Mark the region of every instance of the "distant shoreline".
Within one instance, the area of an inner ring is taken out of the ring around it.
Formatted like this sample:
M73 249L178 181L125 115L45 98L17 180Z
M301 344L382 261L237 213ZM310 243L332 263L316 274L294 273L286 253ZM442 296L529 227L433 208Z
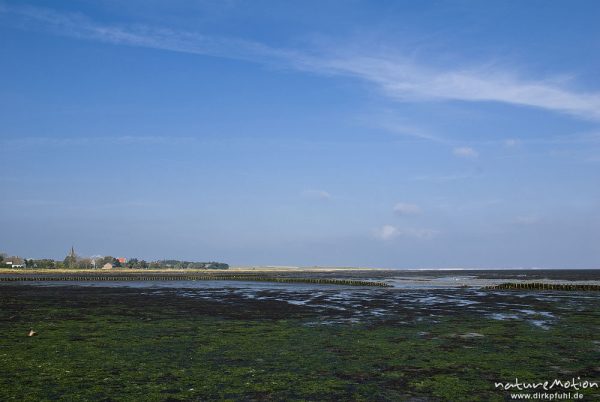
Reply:
M444 272L459 271L463 272L476 271L539 271L550 270L554 271L565 270L573 271L586 270L600 270L600 268L382 268L360 267L320 267L316 266L312 267L286 266L234 266L227 269L180 269L172 268L150 269L135 269L123 268L101 269L58 269L14 268L0 268L0 274L57 274L55 273L107 274L111 273L118 274L158 274L162 273L179 274L214 274L237 273L274 273L279 272L320 273L352 271L356 272L361 271L377 272L386 271L411 272Z

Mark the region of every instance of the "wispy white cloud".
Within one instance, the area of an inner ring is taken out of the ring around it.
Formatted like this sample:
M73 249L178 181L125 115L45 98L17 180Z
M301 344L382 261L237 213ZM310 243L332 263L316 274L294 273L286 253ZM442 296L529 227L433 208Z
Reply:
M302 196L308 199L317 200L321 200L323 201L330 200L332 197L330 193L324 190L316 190L312 189L310 190L306 190L302 192Z
M384 241L392 239L398 236L399 235L399 231L395 226L389 225L385 225L380 228L376 229L374 233L376 237Z
M500 102L515 105L534 107L593 120L600 120L600 93L579 91L566 86L565 78L528 79L513 72L488 64L477 67L466 67L436 68L401 55L375 54L370 50L336 51L329 49L315 49L309 52L293 49L277 48L255 41L206 35L191 32L140 25L110 25L97 23L81 14L60 13L49 9L27 6L8 6L0 7L0 13L9 14L21 24L72 37L123 45L136 46L188 53L223 57L282 66L318 73L351 76L373 83L390 97L401 100L454 100L476 102Z
M440 69L417 63L402 57L376 56L359 56L353 55L328 61L324 64L333 70L363 78L376 84L390 96L403 100L426 99L455 100L478 102L489 101L540 108L600 121L600 94L579 92L565 87L563 79L532 80L519 77L516 73L489 66L474 68L460 68Z
M520 145L520 141L515 139L506 139L504 142L504 146L508 148L512 148L517 146Z
M176 30L139 24L121 25L100 24L80 13L65 13L46 8L30 6L5 6L0 12L16 17L26 28L42 30L55 34L87 40L92 40L119 45L125 45L201 55L206 55L246 60L257 62L263 61L272 62L277 59L286 60L298 60L302 58L298 53L265 45L259 42L233 38L205 35L194 32Z
M127 209L150 208L160 206L160 204L154 201L142 200L125 200L118 202L101 204L93 206L93 208L114 209Z
M69 203L60 200L44 199L6 199L1 202L12 207L63 207L68 208L71 210L87 210L110 209L129 209L148 208L161 205L153 201L141 200L127 200L111 203L86 203L82 204L78 203Z
M479 156L478 152L473 149L474 148L468 147L457 147L453 149L453 154L456 156L464 158L475 158Z
M440 231L432 229L423 229L407 228L399 231L402 236L411 237L419 239L423 239L428 240L433 238L437 236L440 232Z
M392 240L399 237L411 238L415 239L428 240L433 238L441 232L431 229L401 228L391 225L385 225L375 230L374 233L377 238L381 240L386 241Z
M459 174L437 175L424 175L414 176L408 180L415 181L426 181L441 182L445 182L470 179L482 177L482 174L470 173L465 174Z
M422 212L421 208L417 205L416 204L404 203L396 203L393 208L394 213L398 215L414 215L418 214Z
M443 138L430 132L429 130L417 126L396 121L388 117L380 117L375 119L377 120L376 126L393 133L403 136L443 143L446 142Z
M494 141L478 141L477 144L490 145L494 145L499 144L509 148L517 147L530 144L537 145L595 145L600 144L600 133L597 131L588 131L584 132L577 132L551 136L541 137L529 137L525 139L516 139L514 138L506 139L500 142Z
M50 147L81 146L106 145L169 145L190 144L197 140L193 137L147 136L108 136L106 137L24 137L0 140L0 143L4 149L19 149L33 147Z

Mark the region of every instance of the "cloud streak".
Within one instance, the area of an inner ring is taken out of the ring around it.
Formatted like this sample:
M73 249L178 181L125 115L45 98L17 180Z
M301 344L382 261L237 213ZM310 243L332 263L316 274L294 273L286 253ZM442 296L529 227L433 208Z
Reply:
M331 200L332 196L330 193L324 190L306 190L302 192L302 196L308 199L326 201Z
M557 80L529 80L522 78L511 72L496 70L492 67L471 68L437 69L422 65L400 57L393 58L372 56L349 56L332 60L325 63L332 71L337 71L341 74L349 74L369 81L375 84L391 97L401 100L451 100L475 102L498 102L522 106L534 107L556 112L569 114L577 117L594 120L600 120L600 94L578 92L565 87Z
M552 79L528 79L493 66L436 68L402 56L378 55L369 50L347 51L333 51L329 49L298 50L272 47L263 43L241 39L204 35L198 33L139 25L110 25L97 23L80 14L68 14L37 7L4 5L0 10L11 21L27 28L38 29L65 36L114 44L142 47L193 54L222 57L290 68L314 73L354 77L371 83L391 98L402 101L440 101L497 102L520 106L533 107L590 120L600 121L600 93L578 91L565 86L564 80Z
M470 147L457 147L453 149L453 154L456 156L464 158L477 158L479 155L477 151Z
M0 12L18 18L24 28L46 31L54 34L86 40L98 41L118 45L125 45L192 54L229 58L256 62L265 61L301 59L300 55L293 51L273 48L258 42L232 38L204 35L193 32L153 27L141 24L125 25L110 25L97 23L80 13L61 13L51 9L29 6L4 6Z
M394 213L395 213L402 216L409 215L413 215L420 214L422 210L421 209L418 205L406 203L396 203L393 208Z
M436 230L430 229L403 228L399 228L392 225L385 225L380 228L376 229L374 233L377 238L384 241L389 241L395 239L399 237L416 239L423 240L429 240L437 236L440 232Z
M5 149L23 149L33 147L58 147L81 146L120 145L126 146L159 145L171 145L190 144L197 141L194 137L146 136L108 136L106 137L25 137L0 140L0 144Z
M410 181L422 181L443 182L448 182L460 180L464 180L478 178L482 177L482 174L469 173L464 174L460 174L438 175L422 175L409 178Z

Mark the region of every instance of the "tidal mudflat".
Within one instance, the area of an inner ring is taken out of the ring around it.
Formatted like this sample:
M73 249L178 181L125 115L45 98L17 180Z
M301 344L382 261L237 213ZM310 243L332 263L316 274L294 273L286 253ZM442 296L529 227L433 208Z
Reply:
M513 392L496 389L495 382L572 380L600 381L600 292L488 291L480 286L504 280L598 281L599 271L430 271L398 272L382 271L317 274L383 280L394 285L391 289L298 284L221 281L113 283L3 283L0 287L0 400L221 400L507 400ZM584 400L600 400L599 389L583 389ZM26 336L32 328L38 335Z

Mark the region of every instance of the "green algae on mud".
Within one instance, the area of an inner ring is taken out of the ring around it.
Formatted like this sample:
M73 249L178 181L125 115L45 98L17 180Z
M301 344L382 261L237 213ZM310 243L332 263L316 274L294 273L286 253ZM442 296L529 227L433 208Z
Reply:
M548 330L521 321L484 319L461 309L434 315L423 313L415 317L360 323L318 324L323 318L305 306L270 300L239 300L232 296L223 296L222 300L199 299L168 294L144 294L138 289L13 286L3 286L0 291L0 400L147 400L154 401L197 400L404 400L415 398L430 400L505 400L507 394L494 388L495 381L532 380L579 377L597 381L600 375L598 334L600 329L600 306L571 311ZM587 399L598 398L597 390L582 391ZM27 337L30 327L38 331L38 336Z

